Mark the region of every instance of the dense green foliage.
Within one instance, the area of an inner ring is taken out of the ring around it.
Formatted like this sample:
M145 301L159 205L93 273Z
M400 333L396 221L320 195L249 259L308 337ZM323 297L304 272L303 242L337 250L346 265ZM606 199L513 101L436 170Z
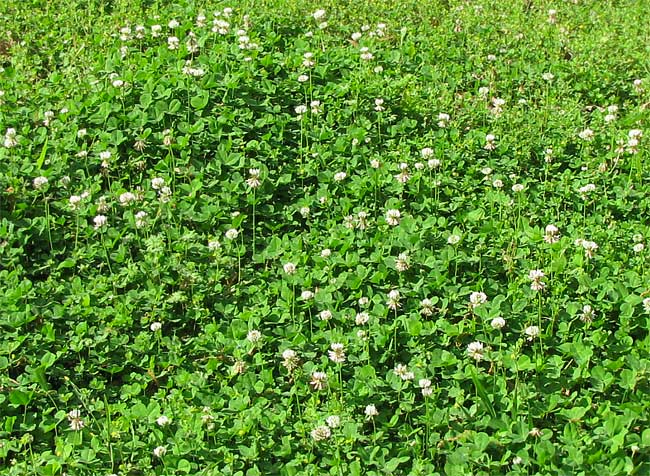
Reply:
M650 3L629 1L477 1L255 2L3 0L0 11L0 239L0 473L11 475L502 475L646 475L650 473L650 314L647 139L644 134L650 103L649 25Z

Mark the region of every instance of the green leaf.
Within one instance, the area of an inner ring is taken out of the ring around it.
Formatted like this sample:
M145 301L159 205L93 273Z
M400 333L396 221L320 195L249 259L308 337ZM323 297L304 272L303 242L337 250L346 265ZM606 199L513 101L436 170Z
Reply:
M183 473L188 474L191 472L192 468L191 464L188 460L184 459L180 459L177 464L177 469L178 471Z
M11 404L23 406L28 405L31 400L34 392L25 392L17 389L10 392L9 395L9 400Z
M650 428L643 430L641 437L641 444L645 447L650 447Z
M179 111L181 107L181 103L178 99L174 99L170 102L168 111L171 115Z
M45 142L41 150L41 152L38 159L37 160L36 165L39 170L40 170L44 162L47 150L49 138L46 138Z
M480 380L475 368L472 366L472 379L477 393L487 410L493 418L496 418L496 412L491 402L487 393Z
M190 99L191 106L198 110L204 109L207 104L209 100L209 91L202 91L194 96Z

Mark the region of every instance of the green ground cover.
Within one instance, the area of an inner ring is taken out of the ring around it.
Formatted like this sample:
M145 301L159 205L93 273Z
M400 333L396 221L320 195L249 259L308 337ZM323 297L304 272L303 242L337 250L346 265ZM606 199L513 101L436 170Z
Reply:
M650 475L650 314L647 137L650 80L649 1L535 1L195 2L3 0L0 11L0 474L17 475L563 475Z

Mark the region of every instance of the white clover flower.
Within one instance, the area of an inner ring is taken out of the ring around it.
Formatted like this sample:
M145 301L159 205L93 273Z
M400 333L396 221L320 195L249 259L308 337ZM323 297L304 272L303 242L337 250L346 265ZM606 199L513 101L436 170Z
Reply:
M244 361L240 360L236 360L232 366L232 375L238 375L243 374L246 370L246 364Z
M559 230L556 225L550 224L545 227L545 230L544 241L550 244L555 243L559 241Z
M94 224L94 229L96 230L106 225L107 223L107 217L103 215L99 214L100 215L95 216L93 220Z
M431 300L427 298L424 299L420 301L420 313L424 316L428 317L434 314L434 308L433 304Z
M369 298L364 296L362 296L357 301L359 306L363 307L368 305L369 303Z
M314 19L314 20L318 21L323 19L326 15L326 11L323 9L317 9L312 15Z
M506 102L505 100L501 98L496 97L492 99L492 103L491 112L496 115L502 114L503 110L503 106L504 106Z
M527 340L531 341L540 335L540 328L537 326L533 325L526 327L526 328L524 332L527 337Z
M636 243L633 247L633 251L637 253L641 253L644 249L645 247L643 243Z
M43 188L48 184L48 180L47 178L43 176L39 176L34 179L32 183L34 188L38 190L42 189Z
M317 442L329 439L331 435L331 431L329 427L325 425L317 427L310 432L311 436L313 440Z
M310 212L310 208L306 206L304 206L299 209L299 212L303 218L307 218L309 216Z
M590 193L595 191L596 187L593 183L589 183L589 184L579 188L579 192L583 197L584 198Z
M334 175L334 180L338 182L343 181L347 176L346 172L339 172Z
M428 147L424 148L420 151L421 156L423 159L427 159L433 155L434 153L433 149Z
M309 76L304 74L299 76L298 75L297 81L301 83L309 81Z
M551 81L554 79L554 75L552 73L548 72L542 74L542 79L546 81Z
M331 250L328 248L326 248L321 251L320 256L325 259L330 257L331 255Z
M370 404L365 407L364 412L367 418L371 419L378 415L378 412L375 405L374 404Z
M287 349L283 351L282 355L283 359L288 360L295 359L297 356L296 352L294 350L290 349Z
M487 302L488 299L486 294L483 292L472 292L469 297L470 305L471 308L475 308Z
M155 456L158 458L162 458L167 452L167 451L166 447L162 446L157 446L153 451L154 456Z
M442 128L446 128L450 119L450 115L446 113L439 113L438 116L438 124L437 122L438 127Z
M500 179L495 179L492 183L493 187L499 189L503 187L504 185L502 180Z
M282 356L283 360L282 364L287 370L287 371L291 372L299 366L299 359L296 352L291 349L287 349L283 351Z
M492 319L490 324L493 329L499 330L505 327L506 323L505 319L502 317L496 317Z
M370 162L371 167L375 169L378 169L381 165L380 161L377 159L372 159Z
M174 36L170 36L172 37L168 37L167 41L169 50L177 50L179 46L180 41L179 38L178 38Z
M146 221L147 213L144 211L138 211L134 216L135 220L135 224L137 228L142 228L146 226Z
M388 298L387 305L390 309L395 310L397 310L400 306L400 294L398 290L394 289L388 293Z
M205 70L201 68L197 68L192 66L192 62L191 60L187 60L184 67L182 69L182 73L186 75L196 77L200 77L204 75L205 74ZM189 46L188 49L190 49Z
M581 321L587 323L592 321L595 315L595 311L593 309L591 305L587 304L585 306L584 304L582 311L579 316Z
M578 133L579 138L585 141L591 141L594 137L594 131L588 128Z
M125 192L121 194L120 195L118 199L121 205L123 206L127 206L131 203L135 201L136 201L137 197L131 192Z
M291 275L295 274L297 269L295 264L291 262L288 262L283 265L283 269L286 274Z
M410 175L408 169L408 164L404 163L401 163L399 167L400 171L401 172L393 177L399 182L404 184L405 183L410 179Z
M339 427L341 423L341 418L337 415L332 415L328 417L327 416L326 421L327 425L332 429Z
M294 108L295 113L300 116L301 115L306 113L308 109L309 108L305 105L299 105Z
M324 321L328 321L332 319L333 315L331 311L329 310L324 310L319 313L319 318Z
M496 143L495 145L496 137L492 134L487 134L485 139L486 143L485 142L484 149L487 150L491 150L489 151L496 149Z
M363 211L359 211L357 214L357 227L362 230L365 230L368 226L368 216L367 212Z
M361 312L356 314L355 319L355 324L361 326L366 324L369 320L369 314L366 312Z
M422 395L425 397L431 396L433 392L433 389L431 388L432 384L431 380L425 378L418 381L418 385L421 389Z
M483 350L484 352L484 345L480 342L476 341L471 343L467 347L467 352L469 357L475 359L473 360L479 361L484 358Z
M400 221L401 215L400 211L396 209L389 209L386 213L386 221L389 225L394 226L395 226L399 225Z
M355 32L351 35L351 39L354 41L358 41L362 36L362 33L360 32Z
M538 291L542 291L545 287L545 283L541 281L545 275L543 271L539 269L534 269L529 271L528 279L532 281L530 286L532 290Z
M553 24L555 24L557 20L557 10L553 9L549 9L548 12L548 23Z
M461 236L456 234L451 234L447 239L447 243L451 245L455 245L456 244L461 240Z
M179 27L180 23L175 19L173 19L168 22L168 26L170 29L174 29Z
M239 233L238 229L232 228L225 232L225 237L229 240L234 240L238 237Z
M255 329L248 331L246 338L248 341L254 344L258 342L262 339L262 335L260 331Z
M546 163L551 163L553 158L553 148L549 147L545 149L544 154L544 159Z
M314 298L314 294L312 291L308 290L305 290L301 292L301 299L305 301L306 301L310 300Z
M395 266L397 271L399 272L403 272L409 269L409 255L406 253L400 253L395 261Z
M221 249L221 243L217 240L213 239L208 241L208 250L213 253Z
M316 371L312 373L311 378L310 384L314 390L323 390L327 385L327 374L324 372Z
M79 431L83 429L85 425L84 421L81 417L81 413L77 408L68 412L67 416L70 426L73 431Z
M161 330L162 326L162 323L157 321L152 323L151 322L150 329L153 333L154 332Z
M628 136L631 139L639 139L643 137L643 131L639 129L633 129L629 131Z
M369 61L373 59L374 57L372 53L370 52L368 47L364 47L360 48L360 58L365 61Z
M332 343L330 347L331 350L328 351L328 355L331 360L336 363L343 363L346 361L346 357L344 345L341 343Z
M516 193L522 192L524 190L525 186L522 184L517 183L512 186L512 191Z
M258 188L261 184L260 173L261 175L260 169L255 168L251 168L250 170L249 168L249 177L246 181L247 185L251 188Z
M583 240L581 244L583 248L585 251L585 256L588 258L593 258L595 251L599 248L597 244L595 243L596 242Z
M13 128L9 128L6 130L4 142L4 147L9 148L10 148L14 147L18 145L18 141L16 139L16 130Z
M374 100L375 106L374 110L380 112L385 110L385 107L383 106L384 102L385 101L381 98L377 98Z
M163 415L161 415L161 416L157 418L156 423L160 426L162 427L167 425L171 423L171 421L167 416Z
M401 364L397 364L393 370L393 373L400 378L405 381L412 380L414 379L414 373L411 371L409 371L407 366L403 364L399 363Z
M318 100L314 100L309 103L310 109L312 114L318 114L322 112L321 102Z
M79 195L73 195L69 197L69 203L70 207L72 210L76 210L81 202L83 198Z
M110 208L110 207L107 202L107 200L105 196L100 196L97 202L97 211L101 213L103 213L107 212ZM83 194L82 193L82 198L84 198Z

